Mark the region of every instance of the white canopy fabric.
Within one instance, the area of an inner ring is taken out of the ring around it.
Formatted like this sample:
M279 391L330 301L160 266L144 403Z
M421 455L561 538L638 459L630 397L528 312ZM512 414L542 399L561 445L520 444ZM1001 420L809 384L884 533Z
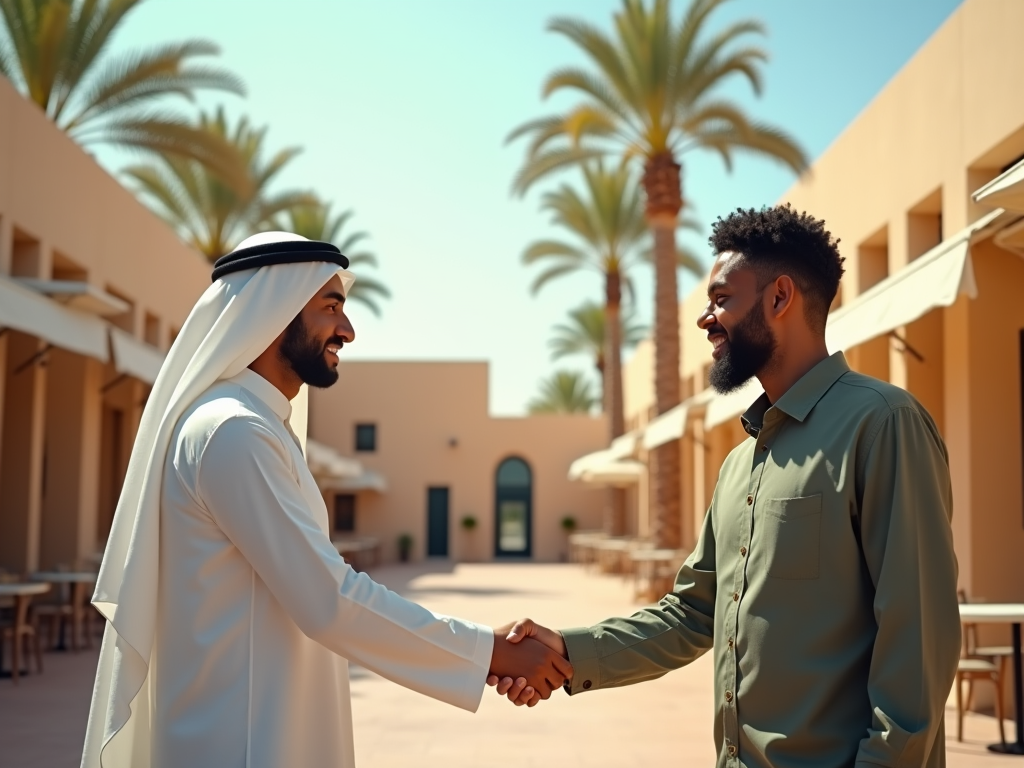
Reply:
M644 469L644 464L638 461L627 459L617 459L610 448L582 456L571 464L568 473L568 479L588 483L617 486L634 484L639 481Z
M348 492L371 491L384 494L387 490L387 482L381 474L363 468L357 476L351 477L342 477L326 481L322 487L326 490L338 492Z
M957 233L830 315L826 329L826 342L830 352L844 351L915 321L933 309L951 306L962 294L976 299L977 290L970 250L972 236L989 225L1005 211L997 210ZM764 392L755 378L738 391L712 399L705 416L705 427L711 429L741 413Z
M979 189L973 194L973 198L976 202L1017 212L1024 213L1024 159L1004 173Z
M633 431L620 436L614 439L607 451L608 457L614 460L633 457L635 453L638 444L639 432Z
M111 326L109 329L115 369L118 373L130 375L152 386L156 381L164 361L164 354L158 350L134 337L121 329Z
M360 477L364 472L363 466L357 461L343 456L331 447L307 438L305 449L306 461L312 475L318 479L331 479L354 478Z
M109 358L106 324L96 316L65 307L31 289L6 278L0 278L0 327L9 328L35 336L56 347L94 358L105 363Z
M667 443L680 438L685 434L690 413L704 406L716 396L712 389L706 389L696 395L689 398L679 405L652 420L643 431L643 445L645 449L650 450Z

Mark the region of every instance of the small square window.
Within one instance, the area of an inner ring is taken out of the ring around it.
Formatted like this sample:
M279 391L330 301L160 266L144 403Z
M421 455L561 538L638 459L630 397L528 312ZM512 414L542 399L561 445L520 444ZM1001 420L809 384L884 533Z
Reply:
M358 452L372 452L376 451L376 424L357 424L355 428L355 450Z
M349 533L355 533L355 523L356 497L352 494L337 494L335 497L335 511L334 530L338 532Z

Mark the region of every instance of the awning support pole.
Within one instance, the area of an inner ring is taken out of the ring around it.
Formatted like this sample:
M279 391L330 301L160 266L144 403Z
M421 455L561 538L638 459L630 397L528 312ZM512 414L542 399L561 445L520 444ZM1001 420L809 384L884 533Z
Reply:
M103 386L100 390L101 393L105 393L116 386L122 381L127 378L128 378L128 374L121 374Z
M920 353L895 331L890 331L889 335L897 341L903 347L898 351L909 353L920 362L925 363L925 358Z
M16 375L39 362L50 352L54 345L47 344L45 347L37 352L16 368L12 373L12 375Z

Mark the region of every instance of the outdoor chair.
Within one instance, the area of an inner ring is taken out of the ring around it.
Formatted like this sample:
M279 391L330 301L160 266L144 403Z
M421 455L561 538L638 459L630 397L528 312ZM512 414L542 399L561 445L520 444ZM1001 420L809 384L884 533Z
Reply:
M979 680L991 682L995 690L995 712L999 729L1000 743L1006 745L1003 718L1003 682L1006 678L1005 669L1005 661L1000 654L981 653L982 651L1003 650L997 646L977 647L977 626L973 623L963 623L962 653L959 661L954 683L956 691L957 715L957 741L963 741L963 724L965 713L973 705L974 682ZM958 601L962 603L968 602L965 594L961 589L958 593ZM966 701L963 695L963 683L967 683L967 692ZM1008 648L1006 657L1012 656L1012 649ZM1000 657L999 663L994 662L996 655Z
M11 649L11 676L15 685L19 684L23 654L25 659L30 659L34 650L37 672L42 674L43 666L39 634L36 630L35 621L29 610L30 602L27 598L15 599L13 608L9 610L10 618L0 626L0 660L9 641Z

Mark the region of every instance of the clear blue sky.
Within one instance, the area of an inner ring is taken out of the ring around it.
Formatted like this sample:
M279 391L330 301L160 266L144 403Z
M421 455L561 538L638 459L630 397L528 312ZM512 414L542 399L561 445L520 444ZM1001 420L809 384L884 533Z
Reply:
M329 0L148 0L127 20L113 45L116 50L200 36L222 45L221 63L244 77L250 91L246 98L218 97L204 103L224 102L232 115L247 114L258 124L269 124L270 149L299 144L305 150L284 175L281 187L311 188L340 207L356 210L355 225L368 231L382 267L377 273L394 292L381 320L353 305L358 340L345 351L345 359L482 359L491 361L491 409L500 416L522 413L540 378L554 370L547 347L551 328L571 308L602 293L597 277L571 276L551 285L537 298L529 295L530 272L518 261L525 244L553 232L537 209L538 191L523 199L510 197L509 184L522 157L522 147L503 145L510 128L552 109L540 99L540 83L553 68L581 61L572 44L544 29L552 15L578 16L607 27L619 0L375 0L336 2ZM736 0L720 12L718 24L743 16L757 15L769 27L766 93L760 100L737 88L754 117L781 125L801 141L811 156L818 156L955 9L959 0ZM794 181L789 171L744 155L729 176L716 158L691 155L684 159L684 193L705 225L735 207L773 203ZM639 274L640 316L650 318L651 275ZM125 157L102 151L99 158L113 169L124 163ZM707 254L706 232L690 241L698 253ZM557 364L589 371L589 360L569 360Z

